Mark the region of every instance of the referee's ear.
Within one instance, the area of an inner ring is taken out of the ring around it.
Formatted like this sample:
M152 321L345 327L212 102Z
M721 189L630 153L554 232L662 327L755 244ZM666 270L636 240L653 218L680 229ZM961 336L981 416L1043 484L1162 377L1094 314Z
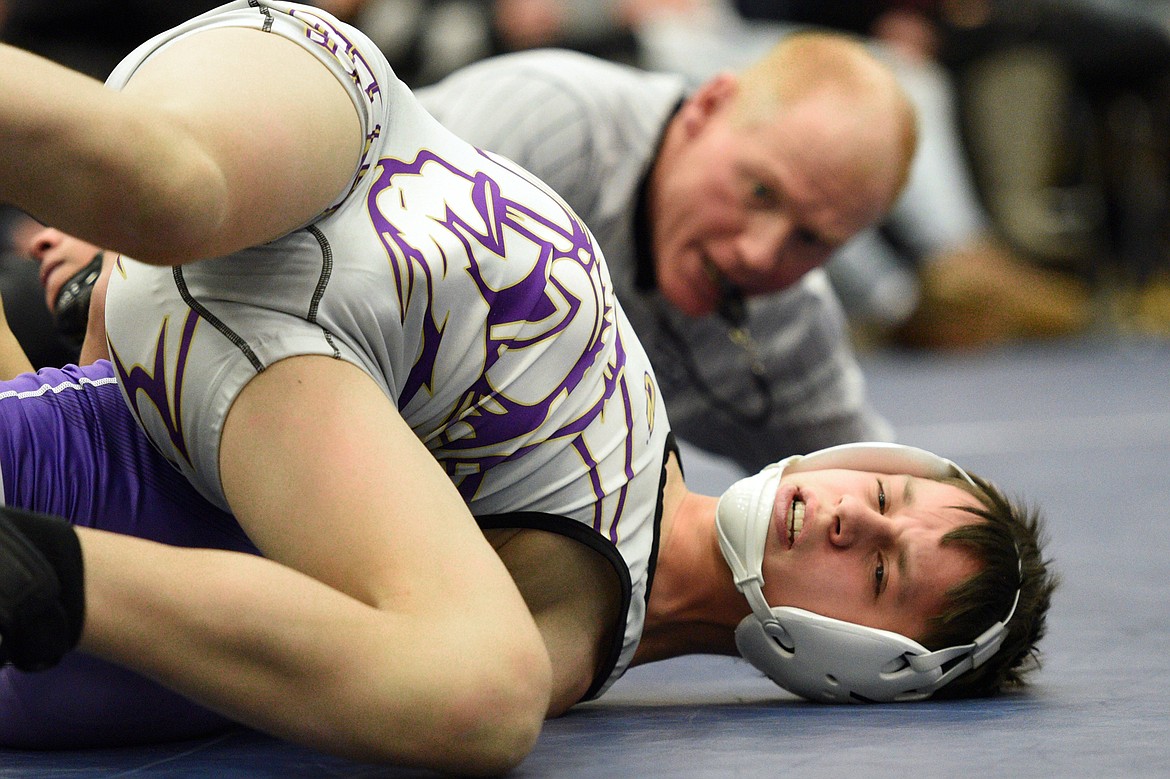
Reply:
M693 93L687 99L680 110L679 118L687 132L687 137L693 137L699 134L708 126L712 119L729 111L739 91L739 79L734 73L723 72L706 81Z

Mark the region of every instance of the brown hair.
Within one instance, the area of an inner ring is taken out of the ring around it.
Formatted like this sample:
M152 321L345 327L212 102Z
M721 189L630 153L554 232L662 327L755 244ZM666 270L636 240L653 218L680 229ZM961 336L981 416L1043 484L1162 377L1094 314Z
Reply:
M968 643L997 621L1005 620L1018 590L1019 602L1006 628L1007 634L999 650L981 666L966 672L936 692L933 698L963 698L987 696L1026 685L1026 675L1040 666L1037 644L1045 633L1047 611L1059 578L1049 568L1051 561L1043 558L1043 523L1037 510L1010 501L989 481L972 474L976 487L959 478L942 479L977 497L980 507L961 507L980 519L945 534L941 544L961 546L982 563L982 571L948 590L945 610L928 623L928 632L922 643L931 650Z

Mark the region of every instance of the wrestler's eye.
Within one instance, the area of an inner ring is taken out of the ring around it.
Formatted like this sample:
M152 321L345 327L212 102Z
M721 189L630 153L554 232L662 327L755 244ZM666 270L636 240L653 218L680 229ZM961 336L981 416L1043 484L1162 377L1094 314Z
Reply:
M824 246L824 243L818 235L812 230L802 228L795 231L794 235L797 240L804 245L817 247Z
M880 513L885 514L887 506L887 501L882 481L878 478L877 483L877 502Z
M779 201L779 196L776 190L764 183L758 181L752 183L751 190L751 198L757 203L763 205L776 205Z
M875 569L874 577L875 581L874 587L875 597L881 593L885 579L884 557L879 556Z

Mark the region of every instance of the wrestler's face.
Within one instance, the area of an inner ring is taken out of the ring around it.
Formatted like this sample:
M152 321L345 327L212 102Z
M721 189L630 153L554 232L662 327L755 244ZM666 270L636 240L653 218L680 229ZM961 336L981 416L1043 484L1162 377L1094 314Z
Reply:
M40 265L40 282L45 291L46 304L51 312L56 313L56 303L64 284L85 267L100 253L100 249L94 245L68 235L54 228L43 228L33 233L27 240L24 250L26 254Z
M928 620L942 612L946 591L977 573L981 565L959 546L941 544L942 536L958 527L982 521L957 506L979 506L974 497L955 486L924 478L849 470L820 470L784 475L777 493L766 543L763 569L765 598L771 606L793 606L825 616L918 638L926 634Z
M723 76L709 82L685 104L672 121L675 139L669 134L651 179L649 205L657 286L668 300L687 315L700 316L714 312L720 299L720 281L734 285L746 296L767 294L793 285L808 271L824 263L836 248L864 227L874 222L889 206L901 182L900 168L892 159L876 164L868 157L898 156L893 130L863 127L833 95L811 95L749 123L734 111L735 77Z

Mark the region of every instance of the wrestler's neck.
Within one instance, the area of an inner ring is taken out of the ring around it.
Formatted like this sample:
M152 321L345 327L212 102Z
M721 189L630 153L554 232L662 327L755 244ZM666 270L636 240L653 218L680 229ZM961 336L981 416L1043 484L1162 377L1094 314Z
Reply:
M695 653L735 655L734 628L748 611L746 601L734 588L729 570L720 552L714 526L714 513L719 498L689 492L673 458L668 465L668 474L663 503L663 515L657 564L641 642L633 660L634 665Z

